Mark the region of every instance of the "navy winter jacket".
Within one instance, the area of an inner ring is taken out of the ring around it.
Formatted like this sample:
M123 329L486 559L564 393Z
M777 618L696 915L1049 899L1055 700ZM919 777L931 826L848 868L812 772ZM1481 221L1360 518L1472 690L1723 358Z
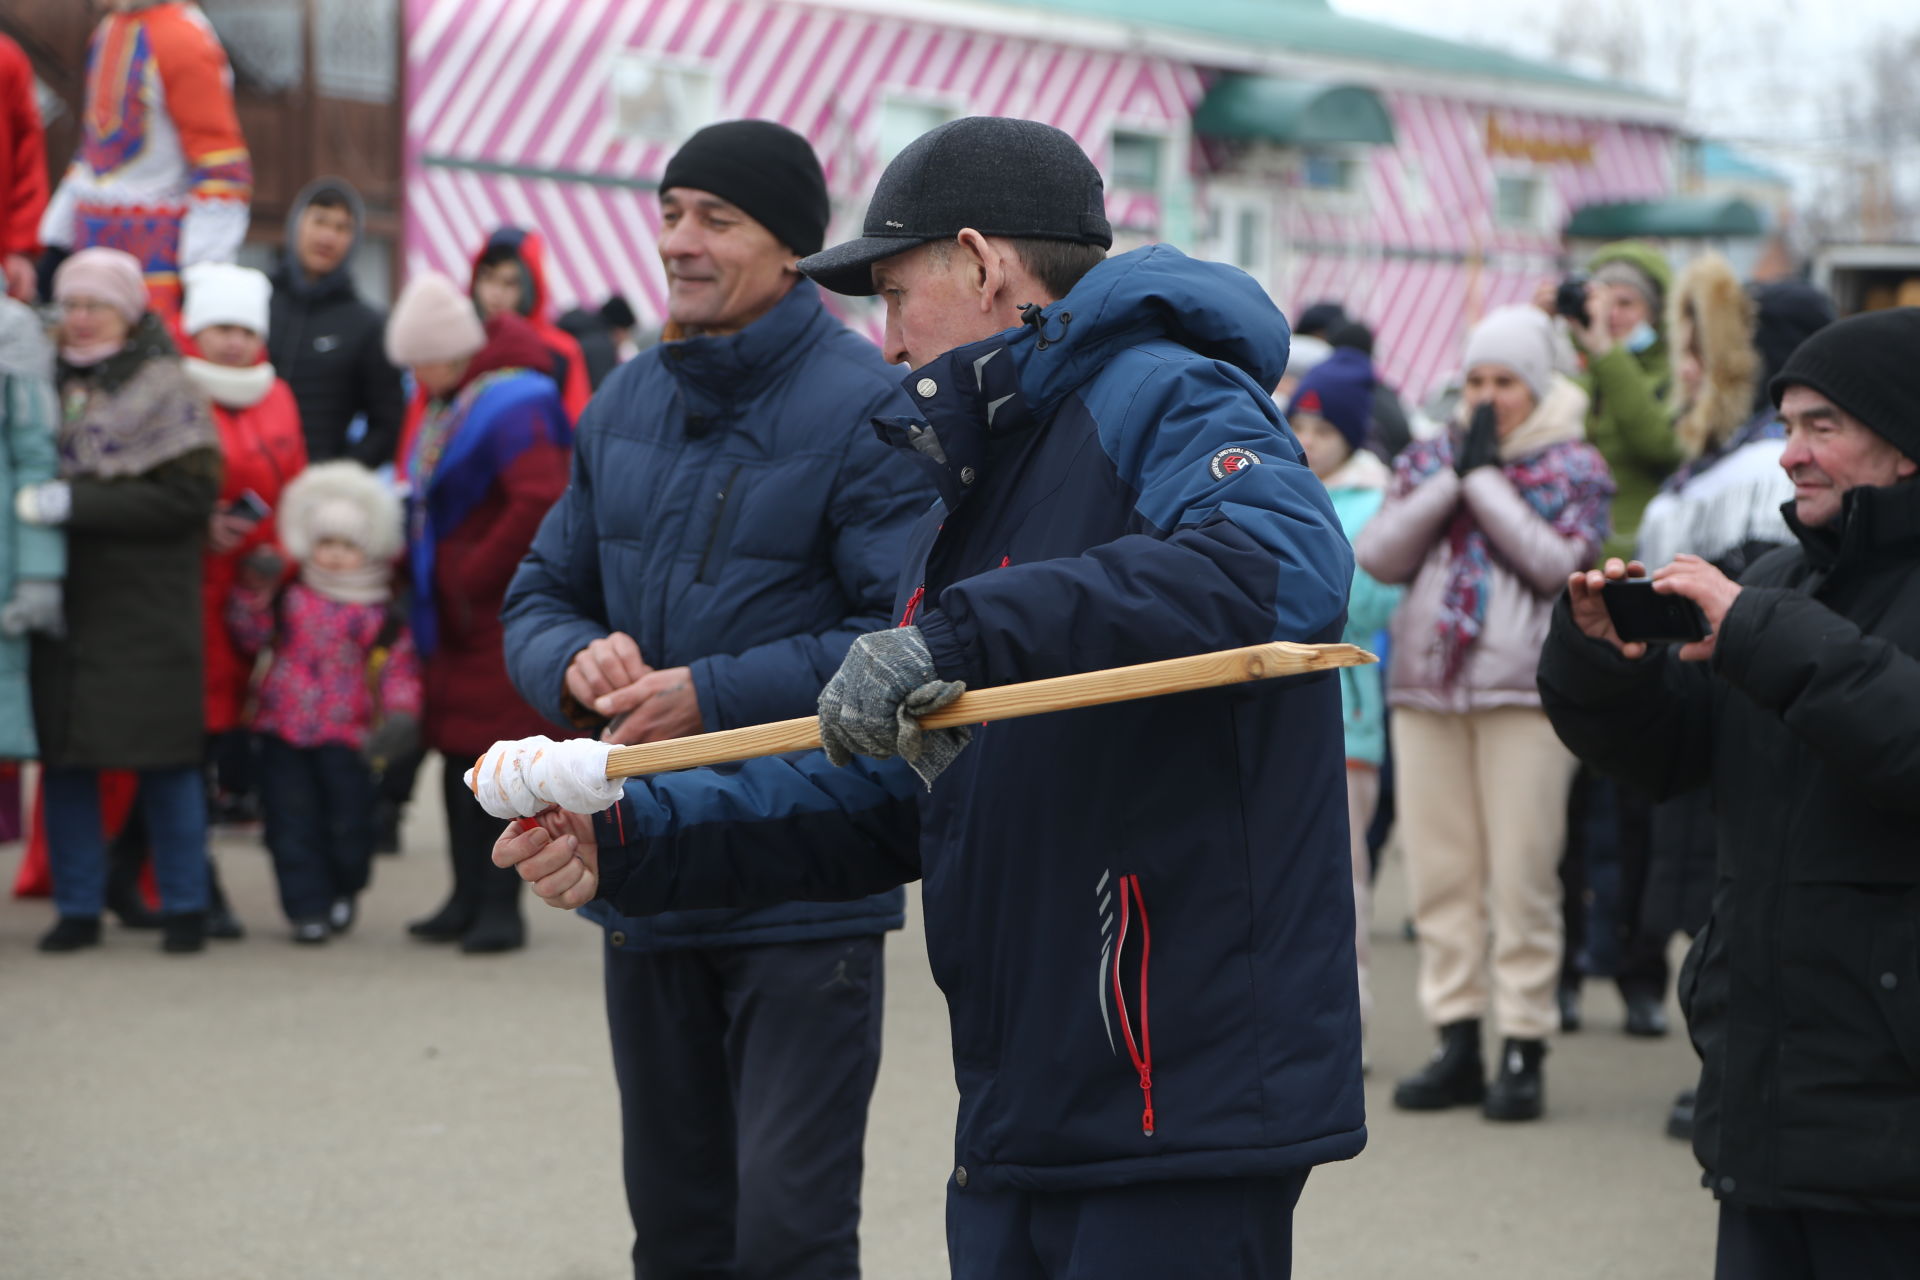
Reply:
M808 715L857 634L883 627L910 528L932 501L932 484L872 436L869 419L908 407L877 348L827 313L812 282L800 282L771 312L735 335L661 344L615 370L578 425L571 486L549 514L509 589L504 614L509 671L523 696L557 724L580 730L564 694L564 672L579 649L617 629L632 636L653 668L689 665L705 728L719 730ZM787 942L876 933L902 926L905 900L895 881L854 902L757 902L625 921L598 902L587 912L610 927L614 943L634 950Z
M1365 1143L1339 682L1326 674L988 724L927 793L897 760L833 769L818 752L636 782L600 821L601 895L627 912L786 897L849 898L921 876L931 967L948 1000L960 1101L954 1187L1083 1188L1167 1179L1269 1175L1355 1155ZM1244 273L1157 246L1108 260L1031 323L945 355L906 378L920 416L879 425L935 475L943 501L917 530L895 613L920 626L944 676L990 686L1273 640L1338 640L1354 561L1333 509L1268 393L1286 363L1287 326L1269 299ZM898 831L918 824L918 858L903 853Z

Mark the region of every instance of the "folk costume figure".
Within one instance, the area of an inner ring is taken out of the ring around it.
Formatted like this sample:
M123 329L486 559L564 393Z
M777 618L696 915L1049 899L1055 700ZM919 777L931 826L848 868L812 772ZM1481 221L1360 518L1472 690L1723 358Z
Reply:
M129 251L141 264L155 309L170 320L179 313L181 268L203 261L231 261L247 233L253 169L233 105L231 67L212 27L197 5L182 2L136 3L120 5L100 23L90 44L81 146L48 206L39 234L45 245L72 250L101 246Z

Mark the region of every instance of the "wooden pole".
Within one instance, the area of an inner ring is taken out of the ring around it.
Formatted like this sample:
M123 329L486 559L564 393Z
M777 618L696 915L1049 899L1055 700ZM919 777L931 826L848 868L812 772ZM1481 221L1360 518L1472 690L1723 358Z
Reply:
M1276 642L1112 669L989 688L963 694L950 705L920 720L922 727L936 729L1003 720L1378 662L1376 656L1357 646L1342 644L1314 645ZM608 755L607 778L644 776L819 747L818 719L808 717L642 745L617 747Z

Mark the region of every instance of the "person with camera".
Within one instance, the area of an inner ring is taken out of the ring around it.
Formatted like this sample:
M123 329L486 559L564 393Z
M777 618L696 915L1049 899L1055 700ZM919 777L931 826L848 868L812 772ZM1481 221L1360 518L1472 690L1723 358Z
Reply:
M1795 489L1784 514L1796 542L1765 555L1735 581L1696 555L1682 554L1655 572L1653 591L1697 605L1707 637L1658 651L1615 626L1606 603L1608 584L1645 571L1636 561L1575 573L1557 605L1538 673L1542 701L1560 738L1594 769L1661 799L1706 787L1713 797L1719 864L1712 911L1679 976L1680 1001L1702 1062L1693 1143L1720 1206L1718 1280L1872 1280L1912 1275L1920 1241L1920 1051L1920 869L1912 833L1920 808L1920 483L1919 308L1856 316L1818 331L1796 350L1769 386L1787 433L1780 461Z
M1557 1023L1553 994L1561 960L1561 925L1555 871L1575 761L1559 746L1541 710L1533 676L1551 602L1569 572L1591 564L1605 537L1613 486L1601 455L1583 439L1586 394L1555 370L1556 337L1549 319L1529 306L1492 311L1468 337L1460 422L1437 439L1416 443L1401 455L1385 503L1354 541L1359 566L1382 583L1409 585L1406 600L1394 617L1388 677L1398 810L1420 947L1420 997L1424 1013L1440 1030L1441 1048L1426 1067L1397 1085L1394 1105L1414 1111L1480 1104L1490 1120L1529 1120L1542 1115L1545 1039ZM1504 1041L1497 1080L1489 1090L1481 1051L1481 1019L1490 1012Z

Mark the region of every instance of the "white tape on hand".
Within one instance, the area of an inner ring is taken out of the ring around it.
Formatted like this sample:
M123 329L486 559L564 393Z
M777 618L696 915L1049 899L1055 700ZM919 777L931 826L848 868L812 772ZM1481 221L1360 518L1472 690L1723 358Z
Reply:
M531 738L496 743L464 777L486 812L498 818L533 817L555 807L580 814L597 814L619 801L624 782L606 778L606 763L612 745L586 738L556 742L541 735Z

